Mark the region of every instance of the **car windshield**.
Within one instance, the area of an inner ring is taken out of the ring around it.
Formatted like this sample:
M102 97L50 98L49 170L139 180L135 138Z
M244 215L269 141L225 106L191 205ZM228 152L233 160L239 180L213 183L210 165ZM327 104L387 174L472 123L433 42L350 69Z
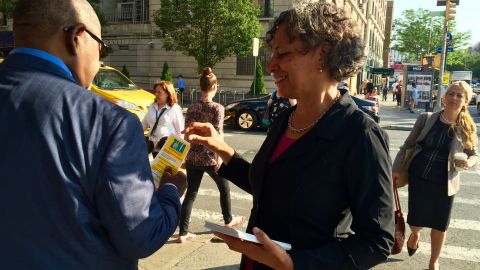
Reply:
M107 90L122 90L120 91L129 90L141 90L136 85L121 74L118 71L109 69L100 69L94 78L93 83L96 87Z

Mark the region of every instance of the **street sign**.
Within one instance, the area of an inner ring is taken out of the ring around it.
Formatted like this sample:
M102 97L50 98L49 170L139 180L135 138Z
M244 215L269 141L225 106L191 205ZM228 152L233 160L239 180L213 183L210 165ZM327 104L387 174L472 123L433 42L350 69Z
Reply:
M453 52L454 50L455 49L451 46L448 46L447 48L447 52ZM442 47L437 47L437 51L438 53L442 53Z
M437 6L446 6L446 0L437 0ZM459 5L459 1L461 0L449 0L452 2L450 3L454 3L458 5Z
M256 56L254 57L258 56L259 48L259 40L258 38L254 38L253 41L253 56Z
M447 43L451 41L452 41L452 34L448 32L446 35L446 39Z
M449 72L445 72L443 75L442 85L443 84L449 84L450 78L450 74Z
M432 17L443 16L445 15L445 11L430 11L430 14Z

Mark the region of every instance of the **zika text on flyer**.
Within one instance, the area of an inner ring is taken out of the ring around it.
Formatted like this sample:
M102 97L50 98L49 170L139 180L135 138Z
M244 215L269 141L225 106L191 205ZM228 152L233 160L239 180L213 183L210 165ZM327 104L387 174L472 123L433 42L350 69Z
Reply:
M151 164L154 182L156 187L160 186L161 177L164 172L166 167L172 167L172 173L176 173L184 161L187 154L190 148L190 143L184 140L176 135L170 135L158 154Z

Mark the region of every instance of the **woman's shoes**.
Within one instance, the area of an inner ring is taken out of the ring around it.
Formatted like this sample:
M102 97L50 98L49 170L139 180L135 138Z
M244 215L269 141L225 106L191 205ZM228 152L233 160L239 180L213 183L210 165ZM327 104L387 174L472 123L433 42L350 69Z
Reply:
M413 256L416 252L419 246L419 243L420 239L417 240L416 246L417 247L413 248L408 247L408 242L410 242L410 237L411 239L412 235L411 233L407 242L407 248L408 254L409 256Z
M196 237L196 235L192 233L187 233L186 235L180 236L176 239L176 243L184 243L189 240L191 240Z

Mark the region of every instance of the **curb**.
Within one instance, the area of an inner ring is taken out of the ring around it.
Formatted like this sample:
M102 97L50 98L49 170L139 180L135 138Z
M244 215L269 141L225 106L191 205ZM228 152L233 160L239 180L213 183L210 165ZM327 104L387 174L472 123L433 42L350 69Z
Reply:
M387 125L389 126L384 126L383 129L390 130L396 130L407 131L411 131L413 129L413 125Z

